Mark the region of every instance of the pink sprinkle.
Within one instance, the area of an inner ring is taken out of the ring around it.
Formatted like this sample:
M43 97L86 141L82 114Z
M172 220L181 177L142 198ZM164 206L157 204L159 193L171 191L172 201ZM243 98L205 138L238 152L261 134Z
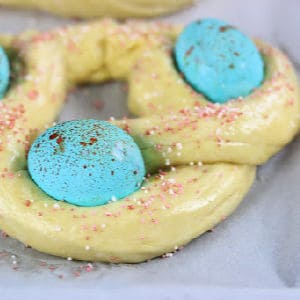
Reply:
M25 206L28 207L32 206L31 205L31 201L30 200L26 200L25 202Z
M68 40L67 45L67 49L70 51L75 51L77 48L77 46L75 42L71 40Z
M93 265L89 263L86 267L86 269L85 267L86 272L91 272L93 269Z
M37 42L46 41L53 40L55 36L54 35L53 33L49 33L45 32L47 33L43 33L35 36L32 40L33 42Z
M57 267L53 265L50 265L49 268L49 270L53 271L57 269Z
M27 95L29 99L34 100L36 100L39 94L38 91L34 90L30 90L32 91L29 91Z

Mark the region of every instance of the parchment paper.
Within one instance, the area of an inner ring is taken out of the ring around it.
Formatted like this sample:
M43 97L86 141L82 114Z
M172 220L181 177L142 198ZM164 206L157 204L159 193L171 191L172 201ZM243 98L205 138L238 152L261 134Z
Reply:
M74 292L73 299L93 294L120 297L146 297L147 293L155 298L197 297L203 294L223 298L227 295L229 299L245 299L245 295L255 295L259 289L263 289L267 296L273 289L273 299L280 299L280 295L300 297L297 289L300 285L300 204L299 199L300 155L300 137L258 170L256 183L235 213L211 232L205 234L168 259L159 258L139 265L110 265L98 263L73 262L39 253L8 237L0 237L0 291L14 290L16 296L21 291L27 290L28 294L43 291L39 299L60 295L60 289L68 289ZM238 0L199 0L195 6L178 14L162 19L174 22L186 22L202 17L220 17L239 27L247 34L267 40L287 51L298 68L300 63L300 23L299 19L300 1L296 0L281 1L271 0L242 1ZM122 83L112 83L99 86L85 86L72 93L61 115L61 120L80 118L93 118L106 119L111 115L118 117L128 114L126 107L126 98ZM18 32L27 28L46 29L75 22L34 12L21 12L0 8L0 32ZM11 299L7 293L5 297L0 299ZM284 289L294 287L293 292ZM81 289L86 288L90 289L84 293Z

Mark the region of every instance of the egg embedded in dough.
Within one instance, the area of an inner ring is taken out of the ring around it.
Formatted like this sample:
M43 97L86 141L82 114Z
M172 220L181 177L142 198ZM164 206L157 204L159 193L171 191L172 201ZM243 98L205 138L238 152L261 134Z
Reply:
M0 99L3 98L8 88L9 84L10 73L10 69L9 60L6 54L4 49L0 47Z
M203 19L189 24L178 37L175 48L175 57L178 68L183 74L186 80L196 91L204 94L210 101L214 102L223 103L231 99L247 96L262 83L264 76L264 64L261 55L253 42L239 30L221 20L215 19Z
M145 175L145 169L143 160L140 150L131 137L121 129L107 122L95 120L75 120L59 124L49 129L37 138L32 145L28 157L28 167L31 177L42 190L57 200L63 200L70 203L81 206L95 206L105 204L112 200L122 199L135 191L140 187Z

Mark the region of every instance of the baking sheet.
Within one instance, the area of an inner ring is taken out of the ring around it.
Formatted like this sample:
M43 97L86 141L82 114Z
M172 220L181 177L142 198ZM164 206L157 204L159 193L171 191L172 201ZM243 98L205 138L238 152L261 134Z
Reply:
M228 294L231 289L247 288L248 295L256 289L276 289L278 297L287 287L300 288L300 200L298 195L300 170L300 137L258 170L256 183L235 213L212 231L198 238L172 257L165 259L160 258L138 265L115 265L69 261L39 253L4 235L0 239L0 289L11 288L16 292L24 288L31 292L48 291L44 296L53 296L56 290L62 288L90 288L89 293L106 293L110 289L118 297L117 288L132 297L144 294L147 289L154 297L158 289L162 288L162 295L181 295L192 296L204 291L211 295L231 295L231 299L239 299L240 291ZM220 17L239 27L247 34L264 39L284 49L292 58L296 66L300 66L300 21L298 17L300 1L260 0L245 1L235 0L199 0L194 7L172 16L161 18L172 22L186 22L202 17ZM122 83L111 83L102 85L81 87L71 94L59 119L90 118L106 119L111 116L119 117L128 114L126 107L126 97ZM29 28L45 29L76 22L33 12L17 12L0 7L0 32L16 32ZM82 294L78 290L73 299Z

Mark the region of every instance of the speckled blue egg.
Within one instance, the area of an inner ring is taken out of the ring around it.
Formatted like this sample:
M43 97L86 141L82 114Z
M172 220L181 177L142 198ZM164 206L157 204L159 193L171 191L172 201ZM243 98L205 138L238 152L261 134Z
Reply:
M145 174L145 165L140 150L130 135L118 127L113 125L107 121L91 120L77 120L61 123L47 130L36 139L30 149L28 156L28 169L33 180L43 191L57 200L62 200L78 206L96 206L105 204L112 200L119 200L129 195L140 188Z
M187 82L198 92L203 94L212 102L223 103L231 99L247 96L252 90L256 88L262 83L264 76L264 64L261 56L255 45L250 39L237 29L218 19L204 19L192 23L185 27L185 28L178 38L175 45L174 54L178 69L182 72Z
M0 98L1 100L4 96L8 88L10 75L10 71L9 60L3 48L0 47Z

